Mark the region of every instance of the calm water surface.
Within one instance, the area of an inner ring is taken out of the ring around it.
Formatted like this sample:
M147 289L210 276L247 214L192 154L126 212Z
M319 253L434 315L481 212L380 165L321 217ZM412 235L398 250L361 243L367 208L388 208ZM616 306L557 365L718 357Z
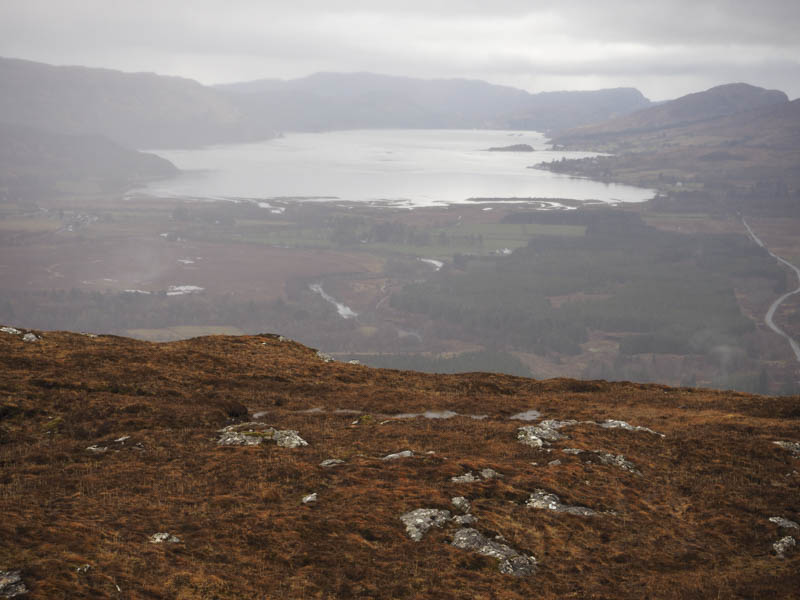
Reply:
M564 157L577 158L597 155L593 153L551 151L545 136L539 133L479 130L358 130L320 133L293 133L281 138L257 143L223 145L191 150L160 150L156 152L186 172L173 179L153 183L142 191L153 196L219 199L249 198L266 200L285 197L333 197L346 201L387 201L404 206L425 206L460 203L475 197L536 197L615 202L638 202L653 198L652 190L569 177L526 167ZM531 153L487 152L486 148L526 143L537 150Z

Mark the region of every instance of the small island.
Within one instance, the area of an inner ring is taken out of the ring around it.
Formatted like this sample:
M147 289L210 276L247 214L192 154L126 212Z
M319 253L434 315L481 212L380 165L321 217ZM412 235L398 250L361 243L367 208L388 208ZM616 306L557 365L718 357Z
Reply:
M486 151L495 152L533 152L535 151L533 147L527 144L516 144L512 145L498 147L491 147Z

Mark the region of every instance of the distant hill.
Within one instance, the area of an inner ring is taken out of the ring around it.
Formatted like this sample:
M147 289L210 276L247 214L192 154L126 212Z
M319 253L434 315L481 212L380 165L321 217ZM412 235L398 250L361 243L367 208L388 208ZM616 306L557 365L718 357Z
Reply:
M800 192L800 100L790 101L784 93L743 84L731 84L690 95L598 125L576 128L557 135L553 143L570 148L613 153L613 156L550 163L542 167L553 171L656 188L674 192L714 192L723 206L733 189L751 199L761 199L793 214L800 209L800 201L794 199Z
M283 121L301 129L317 129L363 127L461 127L531 129L547 131L599 121L649 106L650 102L637 90L627 88L595 91L530 93L510 87L490 84L483 81L459 79L435 79L429 80L364 73L319 73L304 78L289 80L268 79L216 86L221 90L240 96L239 104L250 114L259 113L259 106L274 115L283 108Z
M172 176L178 170L168 161L160 157L127 149L101 136L71 135L46 132L30 127L0 123L0 198L26 198L38 193L69 189L74 189L76 185L85 190L88 186L103 189L123 187L149 179Z
M577 144L628 136L685 126L743 112L788 103L788 97L784 92L765 89L742 83L735 83L715 87L705 91L687 95L680 98L624 115L599 124L586 126L559 134L558 139L560 143Z
M272 132L257 129L247 121L241 111L226 95L191 80L145 73L125 73L104 69L53 66L24 60L0 58L0 121L34 127L64 134L101 135L132 148L182 147L225 141L268 137Z

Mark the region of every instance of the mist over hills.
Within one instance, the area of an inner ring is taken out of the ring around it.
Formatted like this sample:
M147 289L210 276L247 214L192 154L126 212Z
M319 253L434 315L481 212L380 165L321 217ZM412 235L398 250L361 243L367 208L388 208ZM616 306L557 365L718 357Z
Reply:
M592 91L572 91L532 93L510 87L491 84L483 81L459 79L437 79L429 80L364 73L318 73L301 79L285 80L268 79L217 86L221 90L237 94L252 109L260 104L274 107L275 99L292 99L297 118L290 124L301 129L363 127L460 127L513 128L551 131L604 120L649 106L650 102L637 89L621 88Z

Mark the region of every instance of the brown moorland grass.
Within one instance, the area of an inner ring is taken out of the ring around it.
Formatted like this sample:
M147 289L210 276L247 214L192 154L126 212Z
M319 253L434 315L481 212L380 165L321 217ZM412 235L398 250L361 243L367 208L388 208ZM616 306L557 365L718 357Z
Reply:
M56 332L36 332L42 339L26 343L17 335L0 333L0 569L20 569L31 598L606 598L796 598L800 583L800 550L778 559L771 544L788 533L767 520L774 515L800 521L800 460L771 442L800 439L800 399L600 381L535 380L488 374L434 375L384 370L321 360L312 349L272 336L210 337L165 344ZM526 579L500 574L496 560L451 547L454 525L432 529L417 544L409 539L398 516L417 507L454 510L449 499L460 494L471 500L476 529L538 559L538 572ZM544 418L596 421L620 419L661 432L666 437L581 423L561 431L570 437L538 450L516 441L517 427L527 424L507 417L530 408L540 410ZM289 450L269 443L253 447L219 447L216 442L218 428L254 417L277 428L297 430L310 445ZM604 513L589 517L526 508L527 495L539 488L558 494L564 503L591 507ZM624 454L642 475L599 463L590 456L563 453L565 447ZM451 477L489 467L504 477L458 484ZM391 414L451 409L462 417L390 419ZM160 530L179 536L182 543L153 545L147 539ZM381 457L409 448L415 456L386 462ZM318 463L330 457L346 463L326 470ZM303 506L302 496L316 491L317 503ZM86 450L93 445L109 448L105 453Z

